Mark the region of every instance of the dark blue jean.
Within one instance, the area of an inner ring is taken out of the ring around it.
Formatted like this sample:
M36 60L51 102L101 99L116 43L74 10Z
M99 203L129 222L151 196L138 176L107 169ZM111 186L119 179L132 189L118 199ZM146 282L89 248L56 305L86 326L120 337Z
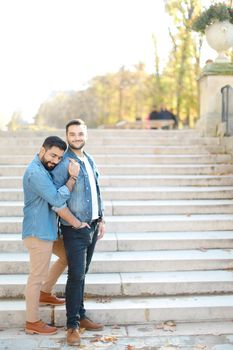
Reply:
M67 328L75 328L79 327L79 320L85 318L84 298L85 276L88 270L91 261L98 236L98 223L96 222L90 225L90 229L85 227L77 230L69 226L61 225L61 232L63 236L64 244L66 252L68 264L68 275L65 292L66 294L66 306Z

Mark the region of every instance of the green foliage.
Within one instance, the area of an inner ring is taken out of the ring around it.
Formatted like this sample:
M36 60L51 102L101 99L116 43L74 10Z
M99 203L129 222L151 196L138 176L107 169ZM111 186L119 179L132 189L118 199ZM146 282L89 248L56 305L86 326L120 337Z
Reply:
M196 79L200 72L200 50L202 43L202 39L189 29L196 15L200 12L201 6L200 0L166 0L166 10L172 19L169 31L172 47L166 64L161 70L160 61L160 52L157 46L156 36L153 37L154 49L154 74L148 74L145 70L144 64L140 62L130 69L122 67L116 72L94 77L89 83L88 87L82 91L64 92L59 92L55 94L41 105L35 120L38 127L47 126L51 127L64 128L65 123L70 119L79 117L85 119L88 126L93 127L102 125L111 126L122 120L133 121L137 118L145 118L155 104L159 110L160 104L164 104L177 115L180 125L194 126L195 122L198 117L198 84Z
M198 116L198 85L196 79L200 70L200 48L202 44L198 37L189 30L191 23L201 7L199 0L166 0L166 10L171 17L172 22L169 28L169 34L173 47L169 55L169 59L162 75L162 80L164 88L164 96L165 102L173 111L178 117L180 126L187 125L193 127Z
M191 28L195 31L199 32L204 33L207 26L211 25L213 23L217 20L221 22L227 20L231 22L233 25L233 9L227 6L223 3L217 3L212 5L207 9L201 13L198 17L196 17L193 23Z

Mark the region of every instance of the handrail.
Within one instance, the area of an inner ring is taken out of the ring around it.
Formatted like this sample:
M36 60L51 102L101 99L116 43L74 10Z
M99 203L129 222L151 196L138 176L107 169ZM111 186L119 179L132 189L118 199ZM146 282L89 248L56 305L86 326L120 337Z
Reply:
M233 87L229 86L231 85L227 85L221 88L222 100L222 122L226 124L226 131L225 135L228 136L229 136L233 135Z

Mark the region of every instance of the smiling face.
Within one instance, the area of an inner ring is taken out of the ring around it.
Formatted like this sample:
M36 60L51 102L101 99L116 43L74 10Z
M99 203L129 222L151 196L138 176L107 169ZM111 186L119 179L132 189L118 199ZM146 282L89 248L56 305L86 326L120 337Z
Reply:
M50 171L54 169L56 166L61 160L63 156L64 152L64 151L59 148L55 146L50 147L52 148L47 149L43 147L41 149L39 156L41 162L45 168L45 169Z
M75 151L81 151L83 148L86 142L87 138L87 130L86 125L70 125L68 128L66 136L67 137L67 141L69 145L70 148Z

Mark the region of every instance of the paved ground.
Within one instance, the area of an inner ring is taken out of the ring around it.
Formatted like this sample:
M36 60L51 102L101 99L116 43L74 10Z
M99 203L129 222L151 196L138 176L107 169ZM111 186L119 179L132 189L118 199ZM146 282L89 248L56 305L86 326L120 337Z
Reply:
M108 326L101 332L96 333L84 331L82 334L82 342L80 347L71 347L66 345L65 338L66 333L64 328L60 328L57 334L52 336L26 335L22 329L10 329L12 330L1 329L0 336L0 350L47 350L51 349L58 350L64 350L77 348L89 350L183 350L233 350L233 321L229 322L222 322L178 324L172 322L150 325L146 325Z

